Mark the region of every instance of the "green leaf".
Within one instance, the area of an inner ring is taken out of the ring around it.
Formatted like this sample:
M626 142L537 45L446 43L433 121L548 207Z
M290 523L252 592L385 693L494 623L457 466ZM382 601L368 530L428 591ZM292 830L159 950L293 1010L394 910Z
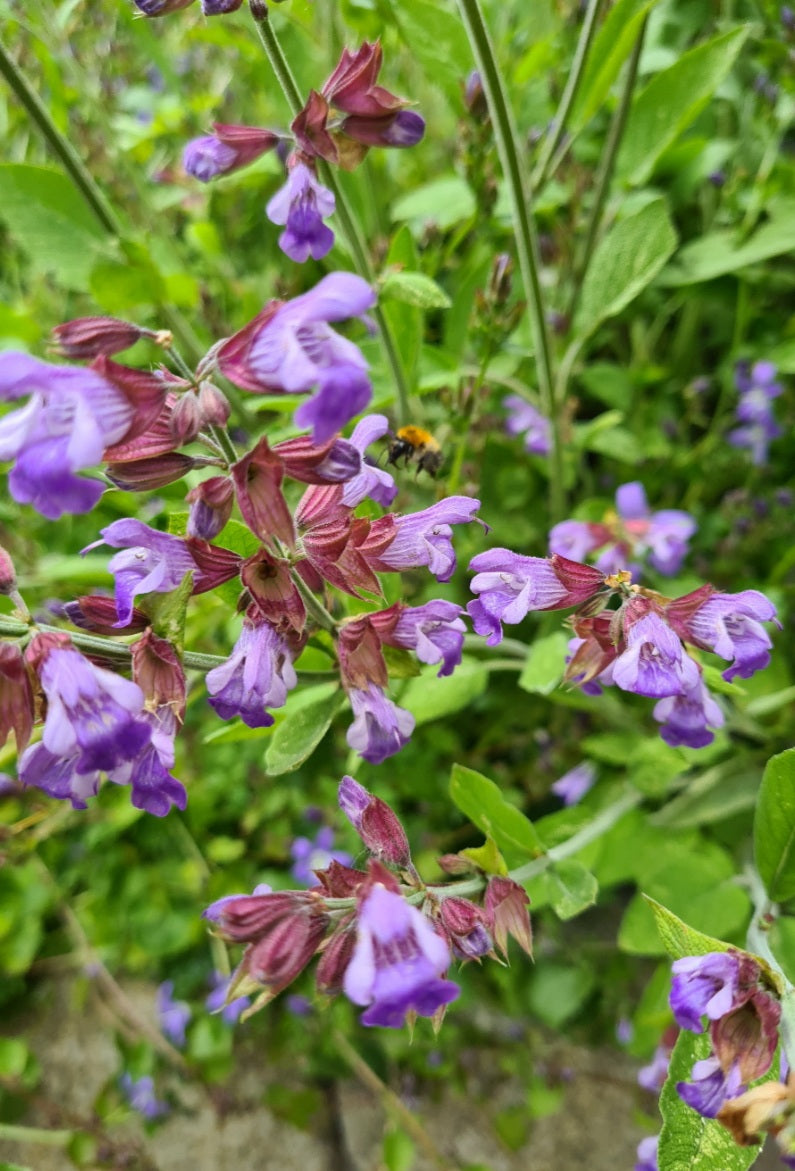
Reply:
M413 386L415 382L423 331L422 315L417 307L397 299L384 303L383 310L397 343L398 357L407 381ZM394 266L402 270L412 272L416 270L418 263L417 249L408 224L402 224L392 240L385 260L386 266Z
M452 714L466 707L485 691L488 681L488 672L486 668L477 664L464 662L452 676L438 678L438 666L432 666L408 682L399 699L400 705L412 713L418 725Z
M682 1029L671 1055L668 1076L660 1097L660 1109L664 1120L658 1152L658 1164L660 1171L746 1171L756 1160L760 1152L759 1147L741 1147L736 1145L729 1132L717 1120L704 1117L686 1105L675 1090L678 1081L690 1081L694 1063L707 1057L711 1054L711 1039L709 1033L697 1034ZM778 1076L778 1059L775 1057L770 1073L760 1081L770 1080Z
M29 1052L27 1046L22 1040L9 1038L5 1039L0 1038L0 1077L7 1078L18 1078L23 1074L28 1060Z
M693 48L678 59L673 65L657 74L637 96L633 102L617 164L618 175L633 185L642 185L650 177L660 156L678 137L706 105L730 71L750 31L750 25L735 28Z
M745 241L732 229L715 231L688 244L677 254L675 262L661 275L661 283L670 286L694 284L739 271L748 266L795 250L795 203L791 200L783 200L770 206L770 219L766 222Z
M471 218L475 213L476 207L474 194L464 179L452 173L415 188L395 202L392 207L392 218L398 221L417 221L420 229L428 222L435 223L442 230L448 229L460 222Z
M415 1163L416 1154L414 1145L410 1137L401 1131L393 1130L384 1135L382 1155L385 1171L410 1171Z
M526 660L518 680L519 686L527 692L544 695L550 694L559 684L563 675L569 638L565 632L559 631L535 640L529 648Z
M450 793L455 804L483 833L492 838L500 850L523 859L534 858L544 853L544 847L531 821L514 806L507 802L496 784L478 772L454 763L451 774Z
M337 693L301 707L296 711L288 712L272 733L265 755L265 767L268 775L277 776L294 770L309 757L324 737L337 713L345 705L345 697Z
M471 69L471 50L462 24L451 12L447 5L429 0L413 0L407 4L392 0L393 20L413 56L422 68L428 80L439 86L457 106L461 100L461 81Z
M152 593L135 598L136 605L148 615L154 632L160 637L166 639L173 644L180 654L183 650L185 621L188 602L191 596L193 587L193 571L188 571L177 588L166 593Z
M35 271L39 273L52 273L68 288L86 290L98 250L107 237L96 218L89 210L69 179L60 170L21 164L2 164L0 168L0 218L27 254Z
M620 312L652 281L676 247L676 236L663 199L654 199L635 213L617 221L596 248L584 280L580 306L575 325L576 334L586 338L604 320Z
M795 747L769 759L765 769L759 794L754 823L754 850L756 866L772 902L784 902L795 896Z
M545 901L549 903L560 919L567 920L576 916L596 902L598 891L598 881L589 870L576 860L565 860L551 866L541 877L545 890ZM533 903L531 884L527 884L527 890Z
M535 1015L552 1029L559 1029L577 1014L593 990L596 980L595 970L591 967L567 964L552 959L534 968L529 984L529 1003Z
M589 53L586 66L569 121L571 131L576 133L603 107L604 101L625 59L630 55L644 18L658 0L617 0L604 21Z
M647 895L642 896L653 912L658 931L666 951L672 958L677 959L687 956L697 956L727 951L732 945L704 934L690 927L682 920L661 904Z
M451 306L450 298L432 278L421 272L394 271L387 274L381 283L380 300L396 300L424 310L438 308L446 309Z

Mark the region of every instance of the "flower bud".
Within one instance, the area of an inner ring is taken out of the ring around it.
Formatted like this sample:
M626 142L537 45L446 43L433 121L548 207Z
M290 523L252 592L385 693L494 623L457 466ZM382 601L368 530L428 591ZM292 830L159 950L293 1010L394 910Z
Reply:
M166 338L171 339L167 331L158 334L148 329L108 316L76 318L56 326L52 331L53 344L58 354L76 360L90 360L102 354L111 355L129 348L142 337L150 337L163 343Z
M1 545L0 547L0 594L8 596L16 592L17 582L14 565L10 555Z
M204 424L203 417L197 394L189 391L181 396L173 408L170 421L171 434L176 444L181 445L188 443L195 439Z
M360 451L350 442L335 436L323 445L314 444L309 436L300 436L274 444L273 450L281 460L288 476L301 482L315 485L343 483L358 475L362 469L362 457Z
M400 820L387 803L371 794L350 776L345 776L340 784L338 795L340 807L359 834L366 848L377 860L399 867L409 866L411 862L410 846Z
M231 479L225 476L216 476L205 480L187 494L186 500L191 505L187 525L187 535L210 541L222 531L230 517L234 502L234 488Z
M267 987L273 997L296 978L316 953L328 927L329 915L308 909L280 920L261 938L247 949L240 967L240 971L259 984Z
M168 452L157 456L120 463L109 463L105 469L108 477L117 488L127 491L149 491L168 485L182 478L196 466L196 459L179 452Z
M225 426L229 418L231 409L228 399L218 387L207 380L200 383L198 394L198 402L204 426L208 425L217 426Z
M110 637L118 637L120 633L140 633L149 625L150 618L142 611L133 607L131 619L122 632L118 624L118 612L115 600L109 597L94 595L86 595L64 604L62 613L72 624L80 629L93 633Z
M414 110L402 110L383 118L375 118L368 116L350 115L343 120L340 129L343 134L366 146L375 146L399 148L407 148L415 145L423 138L425 131L425 119Z
M205 910L203 916L218 926L220 934L232 941L243 942L256 941L287 917L294 917L316 901L315 896L306 891L287 891L227 897L218 900Z
M464 102L467 109L474 119L479 121L488 117L488 105L483 87L481 75L477 70L472 70L466 80L464 90Z
M137 8L145 15L152 18L166 15L186 7L194 1L192 0L133 0Z
M463 960L478 958L492 950L493 942L486 928L482 910L468 899L451 896L443 899L440 908L440 919L454 952Z
M316 985L318 990L329 995L334 995L342 992L345 973L354 951L356 940L355 920L352 915L331 937L321 957L316 970Z

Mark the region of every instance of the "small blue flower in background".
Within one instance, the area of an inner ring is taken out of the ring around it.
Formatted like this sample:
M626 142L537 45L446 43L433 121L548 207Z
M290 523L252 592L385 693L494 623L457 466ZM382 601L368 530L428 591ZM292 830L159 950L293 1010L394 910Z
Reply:
M192 1014L190 1007L186 1002L173 1000L174 982L169 980L162 983L157 989L157 1010L160 1027L164 1035L178 1048L183 1048L186 1041L185 1031Z
M124 1073L119 1080L120 1088L132 1109L149 1121L169 1113L169 1107L167 1103L156 1098L154 1088L154 1082L152 1076L144 1076L138 1079L133 1079L129 1073Z
M324 826L319 829L314 841L306 837L297 837L291 845L291 855L293 862L291 873L298 883L308 886L318 885L314 870L327 868L333 860L345 865L351 865L352 857L344 851L336 851L332 849L334 842L334 830L328 826Z
M596 771L592 763L586 761L568 771L551 786L550 791L562 799L566 807L576 803L590 790L596 779Z

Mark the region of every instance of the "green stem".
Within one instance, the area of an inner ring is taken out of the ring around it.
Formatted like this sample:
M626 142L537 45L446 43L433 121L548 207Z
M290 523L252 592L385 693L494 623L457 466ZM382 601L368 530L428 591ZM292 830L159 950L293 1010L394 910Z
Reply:
M399 1121L406 1133L410 1135L428 1158L439 1171L451 1171L456 1165L450 1162L438 1149L423 1126L398 1095L391 1090L355 1050L345 1035L339 1030L334 1030L333 1039L336 1047L360 1081L375 1094L386 1111Z
M0 72L62 165L67 174L102 227L111 236L122 241L125 235L125 227L75 149L54 123L48 110L0 40ZM200 358L204 348L190 325L176 307L165 304L158 306L169 326L190 352Z
M501 164L510 192L518 258L529 309L534 341L540 395L545 413L550 420L552 435L552 449L550 457L550 510L552 521L562 519L565 510L560 417L555 401L550 340L546 322L540 278L540 264L537 237L531 209L531 189L518 136L490 39L478 0L458 0L458 5L482 81Z
M336 214L351 251L354 266L361 277L372 284L375 276L367 248L346 195L333 169L321 160L317 169L323 182L334 193ZM304 99L271 24L267 9L260 15L258 6L252 5L251 10L261 43L293 116L297 116L304 106ZM380 306L376 305L372 312L377 323L395 385L399 418L398 422L407 422L411 415L409 404L409 389L397 345L387 318Z
M38 128L104 229L111 235L123 236L123 227L115 212L75 149L54 124L46 107L0 41L0 70L31 119Z
M554 116L553 126L547 135L532 179L533 191L539 190L549 177L552 170L550 164L557 147L561 143L565 133L567 120L580 86L594 36L595 27L600 11L602 0L589 0L568 79L557 110Z
M55 633L68 633L73 644L82 650L124 663L131 659L130 645L79 632L65 632L59 627L37 623L34 627L12 620L0 619L0 638L20 638L32 632ZM182 657L185 668L207 672L227 661L227 657L196 652L185 651ZM300 672L301 683L323 683L336 680L339 674L335 671ZM335 629L335 625L330 615L317 603L318 608L332 625L328 629Z
M0 1139L8 1142L45 1145L50 1146L67 1146L73 1139L76 1132L72 1130L49 1130L41 1128L4 1123L0 1123Z
M573 321L581 290L583 280L591 261L602 221L604 208L612 180L615 163L626 125L635 85L647 22L643 20L630 58L620 99L611 123L596 182L596 188L588 224L586 238L581 255L572 275L573 287L567 314L569 320Z
M298 572L292 572L291 576L306 607L307 611L321 627L333 634L336 633L337 625L334 619L303 580Z

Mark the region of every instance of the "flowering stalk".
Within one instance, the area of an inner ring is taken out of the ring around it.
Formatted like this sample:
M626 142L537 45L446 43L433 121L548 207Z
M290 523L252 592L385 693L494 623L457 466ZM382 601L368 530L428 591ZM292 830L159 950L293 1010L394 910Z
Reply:
M251 0L251 12L264 50L293 116L297 116L305 106L299 88L271 24L267 8L256 0ZM334 194L337 214L351 250L356 271L368 282L373 282L374 273L366 247L344 191L338 182L334 170L321 159L317 159L318 169L324 183ZM398 349L388 321L380 306L376 305L372 309L393 375L396 390L399 421L407 421L411 413L409 409L409 392Z
M555 401L551 350L539 274L540 262L536 230L532 214L531 189L522 153L516 148L521 140L514 123L489 35L478 0L458 0L458 5L482 81L493 126L498 153L512 199L513 217L521 273L530 312L540 393L545 415L551 420L552 442L550 477L550 507L553 520L561 519L564 511L562 452L559 420L562 403Z

